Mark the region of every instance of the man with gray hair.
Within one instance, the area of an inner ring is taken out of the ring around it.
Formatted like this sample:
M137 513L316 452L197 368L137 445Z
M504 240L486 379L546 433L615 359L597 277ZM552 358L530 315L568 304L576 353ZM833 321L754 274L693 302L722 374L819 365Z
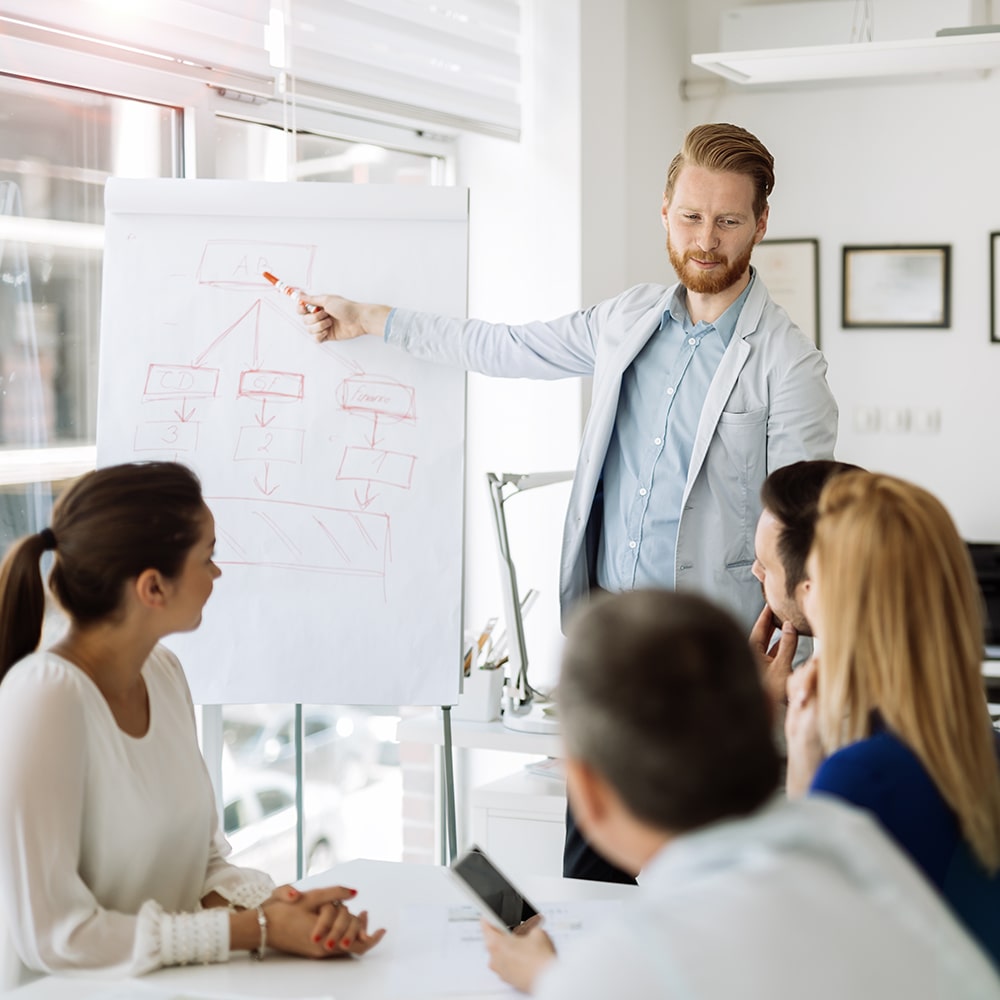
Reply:
M542 927L512 936L483 923L492 968L513 985L547 1000L604 1000L608 997L765 997L769 1000L841 1000L845 997L896 996L919 1000L999 997L1000 983L990 964L928 884L864 812L821 797L791 802L777 795L781 767L771 736L771 710L742 629L727 613L695 595L645 589L596 600L569 626L558 699L567 754L567 789L580 826L593 844L624 870L639 873L639 893L596 939L583 940L559 959Z

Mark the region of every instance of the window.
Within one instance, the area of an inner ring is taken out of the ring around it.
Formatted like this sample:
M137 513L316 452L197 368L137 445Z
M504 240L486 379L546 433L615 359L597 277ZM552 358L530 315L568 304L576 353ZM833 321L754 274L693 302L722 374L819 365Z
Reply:
M441 157L397 150L367 142L351 141L318 134L300 133L296 136L294 164L286 164L288 135L279 126L249 122L220 116L217 120L216 175L222 178L256 180L294 179L299 180L356 183L439 184L443 165Z
M147 177L172 176L178 159L179 114L174 108L0 75L0 411L0 528L3 544L48 522L48 484L87 470L94 461L104 182L111 175Z

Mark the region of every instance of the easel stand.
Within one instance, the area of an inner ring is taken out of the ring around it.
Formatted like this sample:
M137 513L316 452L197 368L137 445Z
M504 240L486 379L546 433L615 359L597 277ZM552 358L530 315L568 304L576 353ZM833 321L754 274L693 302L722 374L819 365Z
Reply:
M442 758L442 793L441 798L442 812L441 819L443 835L441 845L441 863L448 866L457 857L457 831L454 772L452 741L452 729L451 706L441 706L443 729Z

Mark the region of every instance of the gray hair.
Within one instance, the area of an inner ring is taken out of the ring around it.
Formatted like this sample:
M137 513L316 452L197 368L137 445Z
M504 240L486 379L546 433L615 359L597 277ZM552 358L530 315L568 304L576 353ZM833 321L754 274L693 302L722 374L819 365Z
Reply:
M613 786L634 816L660 829L676 832L694 829L721 818L746 814L762 804L778 787L781 765L772 739L770 707L745 635L728 614L697 595L657 590L643 590L595 599L572 621L568 632L557 699L568 753L591 766Z

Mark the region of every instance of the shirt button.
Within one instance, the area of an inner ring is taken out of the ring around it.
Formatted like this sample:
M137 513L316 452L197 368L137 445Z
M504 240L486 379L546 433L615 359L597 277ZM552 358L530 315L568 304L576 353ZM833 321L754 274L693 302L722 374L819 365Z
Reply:
M635 540L629 540L628 545L630 549L635 549L637 544Z
M648 493L646 488L640 488L639 490L639 494L640 496L644 496Z
M675 392L674 387L668 387L666 390L667 395L671 395Z
M691 337L693 338L689 338L688 343L691 346L696 346L697 342L696 338Z
M654 444L658 446L662 444L662 440L659 436L654 439Z

